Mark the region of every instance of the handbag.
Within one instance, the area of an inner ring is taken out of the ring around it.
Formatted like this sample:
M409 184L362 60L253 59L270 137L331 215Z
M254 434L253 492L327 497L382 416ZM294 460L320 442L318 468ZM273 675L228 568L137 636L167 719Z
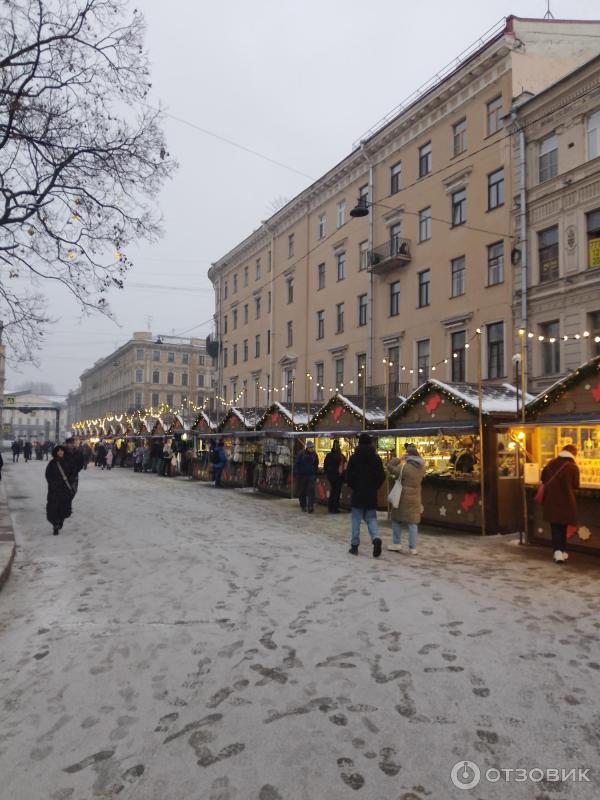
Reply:
M388 495L388 501L393 508L398 508L400 501L402 493L402 484L401 480L403 471L404 464L402 464L399 475L394 484Z
M65 483L73 495L75 495L75 492L72 486L66 476L62 468L61 464L57 461L56 463L59 471Z
M562 465L546 483L540 483L536 492L534 496L534 502L539 505L543 504L545 493L545 489L564 468L568 462Z

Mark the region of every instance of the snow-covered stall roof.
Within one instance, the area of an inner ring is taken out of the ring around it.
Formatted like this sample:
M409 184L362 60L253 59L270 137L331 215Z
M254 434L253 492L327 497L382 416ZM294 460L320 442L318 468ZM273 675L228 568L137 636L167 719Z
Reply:
M264 409L258 408L249 408L243 409L236 407L231 407L228 411L223 419L218 423L217 430L222 431L232 416L236 418L246 430L251 430L255 429L262 416L264 415Z
M321 417L325 414L337 403L343 406L356 416L360 417L364 416L367 422L371 425L381 425L385 423L385 409L379 400L373 400L367 399L366 403L366 407L363 412L362 399L357 396L348 396L336 392L323 406L317 410L311 419L311 425L315 422L317 417Z
M292 413L292 403L287 404L276 401L264 411L257 425L262 426L269 415L277 412L281 413L291 425L303 427L307 427L312 415L309 416L308 410L309 408L308 404L302 403L294 404Z
M536 396L531 398L527 405L526 411L528 415L538 412L541 408L547 405L551 400L556 398L580 382L595 375L596 377L600 369L600 355L581 364L578 368L568 375L558 380L549 387Z
M411 406L429 392L436 389L440 391L449 398L468 405L474 412L478 412L479 406L479 385L472 383L445 383L437 379L431 378L415 390L396 410L394 414L400 413ZM486 414L495 413L508 414L517 412L517 396L521 404L521 392L509 383L495 385L483 385L482 390L482 411ZM531 395L525 394L526 404L533 399Z

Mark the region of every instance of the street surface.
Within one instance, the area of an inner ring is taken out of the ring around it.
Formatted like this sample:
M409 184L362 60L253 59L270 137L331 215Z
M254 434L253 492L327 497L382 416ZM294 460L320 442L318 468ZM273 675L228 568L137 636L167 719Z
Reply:
M116 797L124 800L445 800L449 798L560 800L600 797L600 562L579 557L563 567L551 564L549 552L522 548L497 538L421 535L418 557L385 552L377 562L364 538L359 558L348 555L349 515L302 514L289 501L122 470L82 472L73 515L57 538L45 519L44 463L8 464L4 472L19 548L11 577L0 594L0 800L87 800ZM589 768L590 782L482 782L470 792L454 788L449 777L453 764L468 759L484 769Z

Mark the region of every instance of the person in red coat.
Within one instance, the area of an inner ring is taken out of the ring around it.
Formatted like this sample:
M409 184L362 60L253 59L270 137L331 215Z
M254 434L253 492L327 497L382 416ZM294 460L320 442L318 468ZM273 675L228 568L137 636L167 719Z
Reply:
M544 487L543 509L544 519L550 523L551 530L554 562L563 563L569 557L565 550L568 526L577 526L577 506L575 492L579 487L580 478L579 469L575 461L577 450L575 445L570 444L565 446L558 456L549 462L543 470L541 476Z

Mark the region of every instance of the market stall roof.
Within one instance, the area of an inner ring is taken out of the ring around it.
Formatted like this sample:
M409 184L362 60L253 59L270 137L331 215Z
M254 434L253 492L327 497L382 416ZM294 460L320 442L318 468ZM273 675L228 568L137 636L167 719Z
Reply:
M432 395L432 401L438 394L441 400L447 400L466 411L475 414L479 413L479 385L472 383L445 383L436 379L429 379L415 390L390 416L394 423L399 422L408 410L424 400L427 395ZM496 385L483 385L482 390L482 409L484 414L517 414L517 394L520 401L520 394L515 387L507 383ZM440 413L433 409L431 417L440 417ZM526 402L531 399L531 395L525 395Z
M336 393L322 406L315 413L310 422L311 429L325 416L336 407L340 408L349 412L352 416L358 420L362 420L363 414L362 398L355 396L344 395ZM370 427L385 424L385 408L379 400L367 399L364 411L364 416L367 423ZM352 434L357 431L351 431Z
M266 409L257 423L258 428L263 429L268 419L274 415L280 414L281 416L289 426L302 427L308 426L310 420L308 404L304 403L293 404L276 401Z
M596 356L583 364L567 376L557 381L530 401L525 409L527 418L536 418L544 411L544 420L550 422L552 414L558 422L563 418L575 422L576 417L583 418L587 423L600 416L600 356Z
M210 431L217 431L218 422L217 418L211 418L207 412L201 411L192 426L192 430L200 430L204 427Z
M258 408L249 408L243 409L236 407L231 407L227 412L223 419L218 423L217 430L220 432L224 431L235 430L237 426L241 425L243 429L250 430L255 429L259 421L264 414L264 409Z

